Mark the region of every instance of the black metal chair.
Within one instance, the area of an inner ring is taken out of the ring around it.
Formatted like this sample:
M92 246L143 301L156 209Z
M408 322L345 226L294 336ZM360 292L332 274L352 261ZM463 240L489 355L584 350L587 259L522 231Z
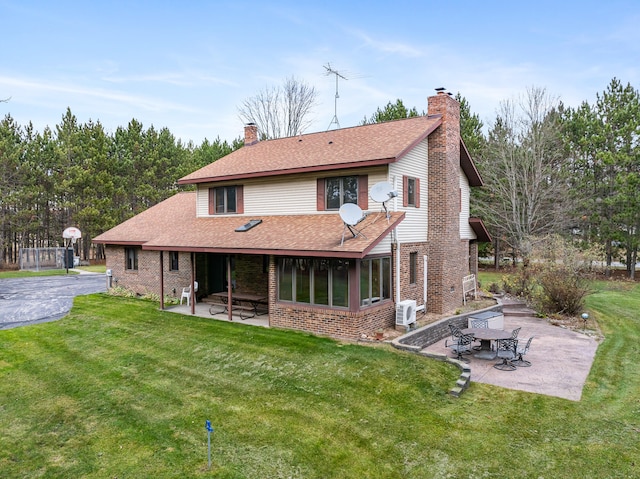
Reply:
M502 361L494 365L494 368L506 371L514 371L516 368L512 361L516 358L516 354L518 341L517 339L510 338L508 339L502 339L496 340L496 357L502 359Z
M518 337L518 335L521 329L521 327L518 327L512 331L512 334L511 339L517 339Z
M461 357L464 354L471 354L472 350L471 346L473 342L474 338L474 334L462 334L458 338L450 340L445 340L445 347L449 348L456 354L455 359L466 362L470 361L466 358Z
M470 327L473 328L489 328L489 324L487 319L470 319Z
M455 340L461 336L462 334L461 329L456 326L452 324L449 324L450 331L451 333L451 337L452 341Z
M531 367L531 362L523 358L524 355L526 355L530 347L533 337L532 335L524 344L522 339L516 349L516 358L511 361L514 366L521 367Z
M489 328L489 324L487 319L470 319L469 322L471 328ZM476 345L473 349L477 351L481 349L481 345ZM476 341L480 341L482 340L476 339L474 340Z

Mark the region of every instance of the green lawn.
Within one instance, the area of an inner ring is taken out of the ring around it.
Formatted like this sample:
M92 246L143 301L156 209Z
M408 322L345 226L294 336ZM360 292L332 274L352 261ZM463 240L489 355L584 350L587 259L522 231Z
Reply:
M20 270L12 271L0 271L0 279L5 278L31 277L32 276L56 276L69 274L71 276L79 273L71 268L67 273L67 269L45 269L47 270L35 271L24 271ZM94 266L81 266L74 269L81 270L97 273L105 273L107 268L103 265L96 265Z
M342 343L305 334L216 321L158 311L156 303L98 295L78 297L70 314L60 321L0 331L0 475L4 478L145 478L149 477L280 478L619 478L640 476L640 381L636 366L640 332L637 313L640 309L640 287L624 283L598 283L598 292L588 298L589 309L606 333L580 403L474 383L458 400L448 394L459 373L453 366L383 346L374 347ZM207 467L206 419L212 421L212 467Z
M45 276L56 276L69 274L70 275L74 275L79 273L71 270L67 271L66 269L47 269L49 270L33 271L24 271L20 270L12 271L0 271L0 279L5 278L18 278L22 277Z

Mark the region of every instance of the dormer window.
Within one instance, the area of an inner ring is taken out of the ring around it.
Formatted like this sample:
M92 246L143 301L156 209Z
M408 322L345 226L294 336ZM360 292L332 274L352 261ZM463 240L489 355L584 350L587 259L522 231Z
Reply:
M235 185L231 186L225 186L210 188L209 191L209 215L234 214L243 213L243 189L241 185Z

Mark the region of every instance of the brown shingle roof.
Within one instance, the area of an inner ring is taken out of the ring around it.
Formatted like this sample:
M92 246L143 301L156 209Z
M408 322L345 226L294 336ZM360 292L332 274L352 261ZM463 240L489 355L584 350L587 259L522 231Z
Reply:
M196 197L195 192L181 192L151 207L126 221L103 233L94 238L92 242L110 244L119 244L140 245L156 237L160 232L174 229L179 222L186 218L196 217Z
M364 235L353 237L348 229L345 233L345 241L341 244L344 226L339 214L290 215L250 217L235 215L215 217L197 218L195 208L195 193L189 192L178 194L134 217L97 237L94 242L112 244L141 244L143 249L229 253L239 253L362 258L404 218L404 213L392 213L388 221L383 212L371 213L354 228ZM245 232L236 232L235 229L246 223L251 219L261 219L262 223Z
M347 128L259 142L250 146L245 146L218 160L180 179L179 184L186 184L254 177L259 177L306 171L337 169L347 167L387 164L396 161L420 141L425 138L442 123L441 115L418 117L356 127Z

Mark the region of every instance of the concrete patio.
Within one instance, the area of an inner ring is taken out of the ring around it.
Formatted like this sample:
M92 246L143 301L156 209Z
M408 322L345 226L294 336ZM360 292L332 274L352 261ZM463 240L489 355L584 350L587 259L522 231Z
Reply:
M488 360L478 359L471 355L464 355L469 361L472 382L485 383L512 389L559 397L575 401L579 401L598 346L598 340L579 331L575 331L550 324L546 319L529 316L510 315L505 309L504 328L509 331L521 326L519 337L522 341L534 336L531 347L525 358L532 363L532 367L519 367L514 371L502 371L493 367L499 359ZM421 352L427 355L443 358L443 356L453 357L452 352L445 345L445 339L424 348Z
M228 314L226 312L222 313L210 314L210 308L211 304L203 302L197 302L195 305L195 315L200 317L229 322ZM242 319L239 314L234 313L232 317L232 322L234 322L256 326L269 327L269 318L268 314L260 315L245 319ZM180 305L169 306L165 308L165 311L187 315L192 315L191 308L184 303ZM216 311L219 311L221 308L217 306Z

